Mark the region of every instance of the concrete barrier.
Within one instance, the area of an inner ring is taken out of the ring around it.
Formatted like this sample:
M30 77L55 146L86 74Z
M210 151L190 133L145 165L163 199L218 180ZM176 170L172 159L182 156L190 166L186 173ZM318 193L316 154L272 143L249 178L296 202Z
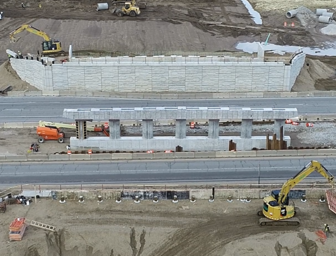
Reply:
M6 155L6 161L21 162L26 162L27 160L27 156L23 155Z
M231 151L197 152L181 152L165 153L161 152L153 153L115 153L111 154L107 153L99 154L74 154L70 155L64 154L50 154L34 153L26 155L0 155L0 161L7 162L38 161L80 161L87 160L85 161L112 160L142 160L149 159L147 160L160 159L192 159L215 158L236 158L259 157L261 158L266 157L282 157L287 156L287 157L310 156L336 156L336 149L303 149L301 150L270 150L248 151Z
M60 96L59 91L42 91L42 95L45 96Z
M42 96L42 91L28 91L26 92L25 92L24 96L29 96L27 97L32 96L30 97Z
M297 150L259 150L261 151L256 151L256 156L259 157L269 157L273 156L274 157L291 156L297 156Z
M257 151L239 151L235 152L236 157L256 157L257 155Z
M112 155L112 159L115 160L132 160L134 158L134 154L130 153L113 153ZM146 155L146 153L141 153L144 155ZM139 157L138 155L137 157Z
M76 96L76 92L75 91L71 91L70 90L66 91L59 91L59 95L62 96Z
M28 154L27 157L27 161L32 161L30 160L37 161L48 161L49 159L49 155L45 154L33 153L32 154Z
M25 96L25 92L23 91L11 91L6 94L10 97L23 97Z
M54 161L63 161L70 160L70 155L64 154L53 154L49 155L49 160Z
M102 154L91 154L90 156L90 160L112 160L112 154L108 154L104 153Z
M336 149L318 149L317 152L318 152L318 156L325 156L336 155Z
M194 158L216 158L216 152L214 151L212 152L194 152Z
M90 160L90 155L88 154L71 154L70 157L70 161L81 161Z
M4 128L23 128L23 123L21 122L14 122L10 123L4 123Z
M297 155L300 156L314 156L318 155L318 150L316 149L306 149L302 150L297 150Z
M155 153L153 155L155 160L156 159L174 159L175 155L174 157L174 153Z
M194 152L176 152L174 153L175 159L184 159L195 158Z
M91 97L93 96L93 92L87 91L76 91L75 94L76 96L83 97Z

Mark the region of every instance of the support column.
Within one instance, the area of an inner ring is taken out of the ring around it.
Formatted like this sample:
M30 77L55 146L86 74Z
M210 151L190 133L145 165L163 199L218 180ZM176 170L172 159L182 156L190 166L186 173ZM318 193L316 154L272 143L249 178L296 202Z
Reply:
M118 119L110 119L109 122L109 138L112 139L120 139L120 120Z
M252 125L253 119L242 119L241 130L241 138L251 138L252 136Z
M213 139L218 139L219 137L219 119L209 119L209 125L208 134L208 138Z
M142 138L145 139L152 139L153 137L153 119L143 119L142 122Z
M279 139L280 139L280 130L281 126L285 127L285 119L275 119L274 122L274 134L276 134L276 138ZM281 135L284 135L284 130L283 128L283 134Z
M86 139L87 139L87 129L86 122L88 121L92 122L92 119L77 119L75 120L76 124L76 138L81 140Z
M178 139L185 139L186 137L186 119L176 119L175 126L176 126L175 129L175 138Z

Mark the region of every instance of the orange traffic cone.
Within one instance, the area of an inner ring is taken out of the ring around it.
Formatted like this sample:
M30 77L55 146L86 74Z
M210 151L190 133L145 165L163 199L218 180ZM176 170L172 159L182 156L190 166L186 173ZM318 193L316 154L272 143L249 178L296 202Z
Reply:
M88 152L88 154L92 154L92 149L89 149Z
M71 150L68 150L67 153L69 155L71 155Z
M284 27L287 27L287 22L285 20L284 25Z
M147 153L154 153L154 151L152 150L148 150Z
M195 127L195 122L191 122L190 127L190 129L194 129Z
M291 27L295 27L295 23L293 21L291 24Z

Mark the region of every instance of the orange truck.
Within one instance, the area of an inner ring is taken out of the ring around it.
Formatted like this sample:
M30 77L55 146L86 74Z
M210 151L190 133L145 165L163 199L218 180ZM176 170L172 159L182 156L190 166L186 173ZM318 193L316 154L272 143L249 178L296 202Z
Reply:
M65 136L64 132L61 132L59 128L53 127L44 127L38 126L36 131L38 136L39 136L38 141L39 143L43 143L46 140L56 140L60 143L64 143L64 140Z

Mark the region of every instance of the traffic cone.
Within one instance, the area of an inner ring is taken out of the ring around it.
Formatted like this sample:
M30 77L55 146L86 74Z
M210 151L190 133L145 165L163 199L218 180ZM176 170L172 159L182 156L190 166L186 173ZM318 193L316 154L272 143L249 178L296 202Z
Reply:
M291 24L291 27L295 27L295 23L293 21Z
M287 27L287 22L285 20L284 25L284 27Z
M292 120L290 119L286 119L285 124L292 124Z
M88 152L88 154L92 154L92 149L89 149Z
M195 127L195 122L191 122L190 127L190 129L194 129Z
M67 153L69 155L71 155L71 150L68 150Z

